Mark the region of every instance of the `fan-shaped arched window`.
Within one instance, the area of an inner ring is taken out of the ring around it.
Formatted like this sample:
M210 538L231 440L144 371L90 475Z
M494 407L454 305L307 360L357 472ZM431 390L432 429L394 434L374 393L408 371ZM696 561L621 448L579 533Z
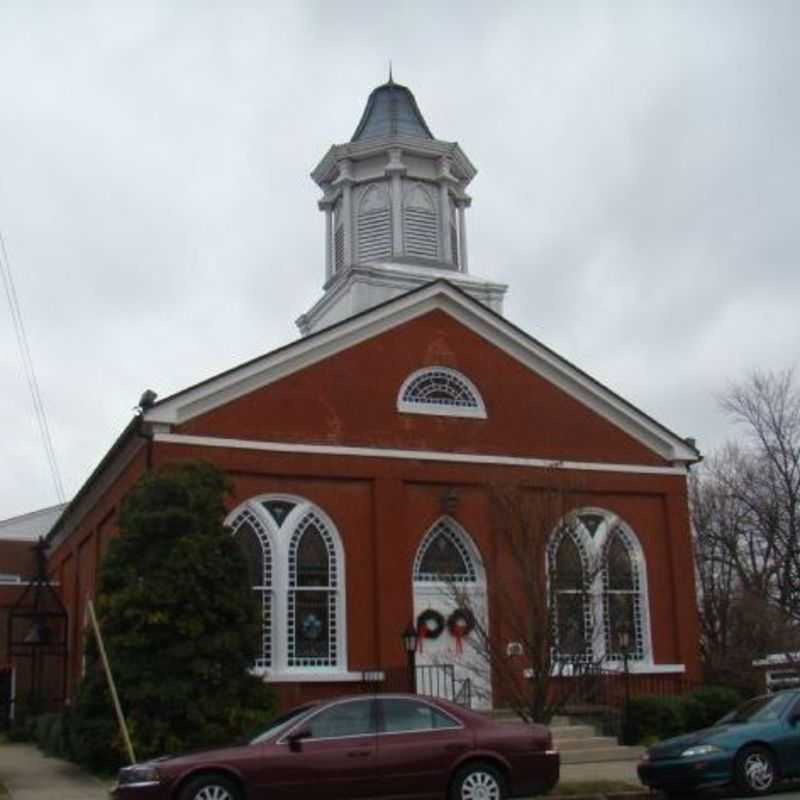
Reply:
M368 186L364 192L359 203L357 219L358 240L358 259L362 262L389 257L392 252L391 210L388 191L384 184L375 183Z
M275 675L288 671L346 668L344 629L345 599L342 589L344 574L343 552L338 534L332 522L320 508L301 498L275 495L252 498L230 514L228 525L247 558L252 586L259 595L263 612L261 655L254 666L270 670Z
M462 583L473 582L477 580L476 570L473 557L465 541L464 535L459 526L448 518L442 518L428 531L419 548L414 568L414 580L421 582L452 581Z
M579 650L590 660L622 661L624 654L629 660L642 661L650 658L650 652L644 557L636 535L618 516L604 509L592 508L573 512L555 532L548 547L548 565L554 638L557 652L572 660ZM627 653L623 653L624 638L619 635L624 631L628 634Z
M416 371L405 380L399 391L397 405L399 411L410 413L486 418L486 410L481 396L474 384L462 374L450 368L439 366L431 366Z
M439 236L436 206L428 189L422 183L416 183L409 188L404 197L403 210L403 232L404 250L406 255L431 259L437 259L439 255Z

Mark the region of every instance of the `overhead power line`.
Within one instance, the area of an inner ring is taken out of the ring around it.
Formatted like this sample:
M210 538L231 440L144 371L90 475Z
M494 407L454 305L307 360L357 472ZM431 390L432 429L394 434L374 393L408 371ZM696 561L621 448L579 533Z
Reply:
M41 396L19 304L4 239L0 230L0 271L2 275L4 287L29 389L34 407L34 411L58 500L63 503L66 499L56 457L51 438L45 410Z

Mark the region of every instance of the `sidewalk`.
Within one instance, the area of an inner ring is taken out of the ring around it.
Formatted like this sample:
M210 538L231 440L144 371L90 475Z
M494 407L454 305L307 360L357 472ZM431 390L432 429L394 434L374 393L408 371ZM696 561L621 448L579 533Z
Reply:
M636 761L615 761L608 762L573 764L562 764L560 770L560 783L579 783L591 781L622 781L631 783L634 787L644 790L638 778ZM552 793L558 795L558 786Z
M25 744L0 744L0 782L6 785L10 793L11 800L107 800L108 794L107 786L97 779L83 772L73 764L57 759L44 757L35 746Z

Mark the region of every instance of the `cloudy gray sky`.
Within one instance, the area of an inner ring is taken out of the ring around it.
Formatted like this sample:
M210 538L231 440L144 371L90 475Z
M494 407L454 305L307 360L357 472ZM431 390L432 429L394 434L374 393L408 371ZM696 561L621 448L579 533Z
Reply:
M53 3L4 0L0 4L0 220L67 494L74 494L126 423L143 388L153 388L162 396L297 337L294 321L319 295L323 274L323 220L309 172L330 145L350 139L371 88L385 80L387 60L393 59L395 79L410 86L435 136L460 143L479 170L468 217L471 272L510 284L506 316L679 433L695 436L706 453L734 432L715 405L715 393L756 366L779 369L796 364L800 349L798 253L800 6L797 2L502 2L498 3L220 2ZM5 458L0 475L0 519L57 502L4 297L0 309L0 434Z

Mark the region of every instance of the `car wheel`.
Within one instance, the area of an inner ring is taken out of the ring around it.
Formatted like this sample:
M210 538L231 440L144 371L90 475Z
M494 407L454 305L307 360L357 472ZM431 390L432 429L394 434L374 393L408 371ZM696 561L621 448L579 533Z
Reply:
M749 795L757 795L764 794L771 790L778 778L776 765L774 757L770 751L763 747L754 745L744 748L738 755L736 761L736 771L735 778L737 789Z
M179 796L181 800L240 800L241 796L238 788L233 781L222 775L211 774L198 776L189 781L182 789Z
M502 800L505 796L505 784L503 776L498 769L488 763L476 762L465 766L458 771L454 777L449 794L449 800Z

